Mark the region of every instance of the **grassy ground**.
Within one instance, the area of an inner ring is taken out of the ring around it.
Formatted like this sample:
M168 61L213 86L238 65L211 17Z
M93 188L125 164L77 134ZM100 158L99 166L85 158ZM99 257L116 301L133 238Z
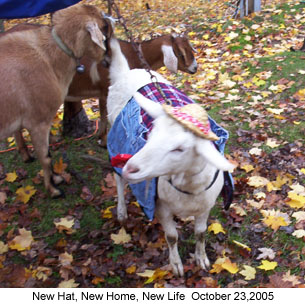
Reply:
M129 220L125 227L128 235L125 243L116 244L111 234L117 234L122 227L116 220L116 191L110 169L107 165L107 152L97 144L97 136L79 141L64 138L62 144L51 148L52 158L67 182L60 186L65 193L65 198L53 200L44 192L39 162L24 164L16 151L0 153L0 285L11 287L55 287L59 286L100 287L141 287L145 286L166 287L180 286L193 287L304 287L305 252L304 231L305 227L304 212L305 159L304 148L305 55L302 51L291 52L289 47L300 48L305 32L305 6L303 2L283 3L276 6L266 6L261 14L240 20L231 20L224 16L227 7L215 1L195 1L192 7L182 0L175 12L172 8L174 1L156 1L150 12L144 11L141 6L125 1L119 7L128 17L128 24L137 38L149 38L152 33L183 32L187 30L190 39L198 52L196 56L199 64L198 74L191 76L183 74L173 75L161 70L173 83L206 107L213 118L231 133L226 149L227 156L239 164L233 174L235 181L235 200L229 211L223 211L221 198L211 213L209 224L220 223L224 232L207 231L207 252L213 265L210 271L202 271L194 265L193 256L195 242L192 222L178 222L181 239L179 249L185 268L185 278L178 279L166 271L168 263L168 253L162 230L157 221L148 222L127 189L126 193L129 204ZM17 190L32 185L36 192L28 198L16 196ZM55 143L61 140L59 123L53 127ZM0 142L0 151L9 148L10 141ZM16 246L16 237L21 237L24 247ZM24 228L31 233L32 238L19 232ZM16 173L15 179L7 180L8 173ZM291 203L292 191L295 195L295 202ZM117 29L118 36L123 36L122 30ZM96 106L89 114L95 116ZM143 271L147 271L147 277L140 276ZM99 6L102 1L90 1Z

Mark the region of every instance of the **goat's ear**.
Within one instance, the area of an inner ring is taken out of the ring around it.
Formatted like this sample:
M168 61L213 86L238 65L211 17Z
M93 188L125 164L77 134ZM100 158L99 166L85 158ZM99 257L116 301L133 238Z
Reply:
M152 100L148 99L138 92L134 94L134 97L137 102L140 106L142 108L153 118L155 119L160 116L164 114L164 111L162 107L159 103L153 102Z
M219 152L211 141L205 139L199 138L198 137L196 144L196 149L199 154L203 156L206 160L217 168L224 171L230 171L232 170L236 167L231 163Z
M173 47L168 45L163 45L161 49L162 49L163 55L164 57L163 62L164 60L164 65L172 72L177 73L178 67L178 60L173 50Z
M86 28L90 34L92 41L95 43L104 50L106 50L105 43L105 37L99 28L97 23L92 21L90 21L86 24Z

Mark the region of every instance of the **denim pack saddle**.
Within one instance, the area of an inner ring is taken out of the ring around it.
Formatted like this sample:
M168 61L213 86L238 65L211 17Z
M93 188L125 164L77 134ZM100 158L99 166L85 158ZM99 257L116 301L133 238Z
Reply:
M110 159L118 154L128 154L135 155L146 143L147 137L152 128L153 120L138 104L134 98L131 98L116 119L108 134L107 145ZM148 219L152 220L154 216L155 204L157 196L157 178L135 184L129 184L133 194L142 208ZM172 104L172 106L181 106L195 102L178 89L170 85L163 83L158 83L166 97ZM224 171L224 185L222 191L225 209L228 209L233 199L234 184L233 179L230 173ZM226 130L217 124L210 116L209 119L212 131L220 138L214 144L223 155L226 142L230 134ZM154 83L149 83L137 91L149 99L158 103L164 103L164 99L157 88ZM122 168L113 168L120 176L122 172Z

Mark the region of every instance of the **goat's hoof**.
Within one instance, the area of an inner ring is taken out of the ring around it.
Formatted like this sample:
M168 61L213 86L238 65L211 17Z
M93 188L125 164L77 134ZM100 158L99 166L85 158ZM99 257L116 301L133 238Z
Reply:
M65 196L64 190L63 192L61 189L55 189L53 190L55 191L51 192L51 198L53 199L64 198Z
M210 266L210 264L209 260L207 256L196 256L196 264L202 269L206 271L208 271Z
M173 272L176 277L183 277L184 275L184 271L182 263L177 263L173 264L173 262L171 265Z
M127 213L125 214L121 214L119 212L117 218L120 223L121 224L125 224L127 220Z
M54 185L58 185L64 181L63 177L62 177L59 175L53 174L51 177L51 181Z

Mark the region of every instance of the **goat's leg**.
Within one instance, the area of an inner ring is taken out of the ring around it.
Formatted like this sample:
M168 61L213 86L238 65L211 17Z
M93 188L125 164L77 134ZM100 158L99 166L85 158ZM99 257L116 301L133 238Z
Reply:
M14 135L17 145L18 151L19 151L24 162L29 163L27 162L32 162L34 159L30 154L26 145L23 137L22 132L23 131L19 130L15 132Z
M101 146L106 147L107 145L107 109L106 104L107 96L103 95L102 94L99 98L99 102L100 118L101 122L99 134L99 137L101 141Z
M173 215L166 209L166 205L165 203L165 208L160 208L159 204L156 211L156 215L158 219L162 226L165 233L165 237L169 248L169 259L173 272L176 276L181 277L184 275L184 271L183 266L178 250L178 233L176 228L176 224L173 218Z
M63 192L59 189L55 188L51 181L51 177L56 184L61 183L62 178L55 174L53 174L51 162L51 158L48 150L49 142L49 133L50 127L44 124L36 127L31 131L29 131L31 136L32 141L36 152L37 157L41 164L43 169L44 177L44 183L45 187L49 192L52 198L56 198L62 196Z
M117 187L118 201L117 211L117 215L119 222L123 223L127 218L127 209L125 201L124 191L125 183L124 179L116 173L115 174L115 178Z
M206 213L195 217L195 235L196 241L195 256L196 264L202 268L202 269L206 270L209 268L210 264L209 260L206 254L205 245L205 233L207 226L207 221L209 214L207 211Z

